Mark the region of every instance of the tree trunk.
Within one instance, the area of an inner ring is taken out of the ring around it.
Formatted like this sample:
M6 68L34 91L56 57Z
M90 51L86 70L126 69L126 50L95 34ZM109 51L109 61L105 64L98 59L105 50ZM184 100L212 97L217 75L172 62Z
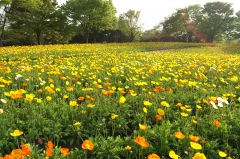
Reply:
M97 35L95 34L93 35L94 41L94 43L96 43Z
M89 37L89 33L86 33L86 43L88 43Z
M4 19L1 30L0 43L0 47L4 46L3 45L4 36L4 32L6 21L6 17L4 17Z
M40 33L36 33L37 37L37 41L38 45L41 45L41 38L40 40L41 34Z

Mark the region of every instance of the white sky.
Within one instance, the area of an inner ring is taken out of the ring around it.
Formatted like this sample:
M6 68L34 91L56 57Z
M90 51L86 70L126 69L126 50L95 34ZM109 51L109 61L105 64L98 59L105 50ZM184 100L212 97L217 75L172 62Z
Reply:
M184 8L190 5L197 4L203 5L207 3L207 2L211 2L218 1L232 3L233 5L234 11L236 12L240 10L240 0L112 0L113 3L117 10L117 16L120 14L127 12L130 8L136 11L141 11L140 18L140 23L142 23L145 30L147 30L151 29L165 19L164 18L164 17L168 17L170 15L174 12L179 8ZM57 0L59 4L65 3L67 1L65 0Z

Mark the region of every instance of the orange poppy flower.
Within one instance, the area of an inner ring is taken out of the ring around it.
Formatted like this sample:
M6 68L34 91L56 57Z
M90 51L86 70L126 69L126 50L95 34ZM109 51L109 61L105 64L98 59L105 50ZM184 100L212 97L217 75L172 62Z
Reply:
M78 101L84 101L85 98L84 97L80 97L79 96Z
M73 83L75 80L76 82L76 78L72 78Z
M184 135L180 132L175 132L174 134L176 138L180 139L181 141L184 137L185 139L185 135Z
M213 123L216 127L220 126L221 124L218 120L214 120Z
M200 137L191 135L189 137L191 141L196 142L198 142L200 139Z
M85 149L89 150L93 150L94 146L94 144L89 140L84 140L84 142L82 144L82 148Z
M152 154L148 155L147 159L160 159L160 157L156 154Z
M12 151L11 154L13 157L14 158L20 159L24 159L24 156L26 156L26 154L23 150L19 149L16 149Z
M26 156L31 154L31 150L27 145L24 144L20 145L20 146L24 152L25 152Z
M168 93L173 93L173 90L170 88L168 88Z
M157 86L155 87L161 90L161 91L165 91L165 88L161 86Z
M15 158L11 155L8 154L4 156L4 159L13 159Z
M52 156L53 154L53 150L51 148L47 148L46 151L46 156Z
M203 98L203 103L207 104L208 106L210 104L208 100L204 99Z
M74 88L73 90L73 87L67 87L67 91L69 92L73 92Z
M102 89L102 93L103 95L107 95L108 94L106 90Z
M148 94L149 98L153 98L153 95L152 94Z
M90 95L86 95L86 98L90 99L92 97Z
M158 88L153 88L153 90L156 94L157 93L159 92Z
M160 115L156 115L156 120L160 121L161 119L162 121L162 117Z
M181 103L177 103L176 106L181 107L183 105Z
M140 136L138 137L133 141L143 148L147 148L149 145L149 143L144 139L146 138Z
M21 84L25 87L28 85L25 83Z
M68 148L61 148L60 150L61 154L65 155L69 155L70 153Z
M48 148L52 149L54 145L52 142L53 141L48 141L47 145L48 147Z
M60 80L66 80L66 77L60 77Z
M51 78L48 78L49 82L53 83L55 81Z
M105 86L110 87L111 85L111 83L107 82L106 81Z

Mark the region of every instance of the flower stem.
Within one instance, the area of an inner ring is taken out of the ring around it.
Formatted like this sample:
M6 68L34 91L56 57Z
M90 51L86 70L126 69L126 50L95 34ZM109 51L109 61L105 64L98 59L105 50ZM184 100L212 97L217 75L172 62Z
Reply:
M85 152L85 159L87 159L87 149Z

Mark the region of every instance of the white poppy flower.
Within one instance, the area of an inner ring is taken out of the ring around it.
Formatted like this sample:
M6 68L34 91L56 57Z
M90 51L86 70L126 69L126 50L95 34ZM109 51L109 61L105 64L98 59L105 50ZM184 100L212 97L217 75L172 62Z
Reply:
M3 112L3 109L0 109L0 114L3 114L4 110Z
M1 102L5 104L8 102L4 99L0 99Z
M40 85L45 85L47 83L44 81L40 81Z
M24 77L20 74L17 74L15 78L15 80L17 80L22 77Z
M220 97L217 98L218 104L219 107L223 107L223 103L227 104L228 106L229 102L228 101L223 99Z
M210 101L210 102L215 109L219 109L218 108L214 102L212 101Z

